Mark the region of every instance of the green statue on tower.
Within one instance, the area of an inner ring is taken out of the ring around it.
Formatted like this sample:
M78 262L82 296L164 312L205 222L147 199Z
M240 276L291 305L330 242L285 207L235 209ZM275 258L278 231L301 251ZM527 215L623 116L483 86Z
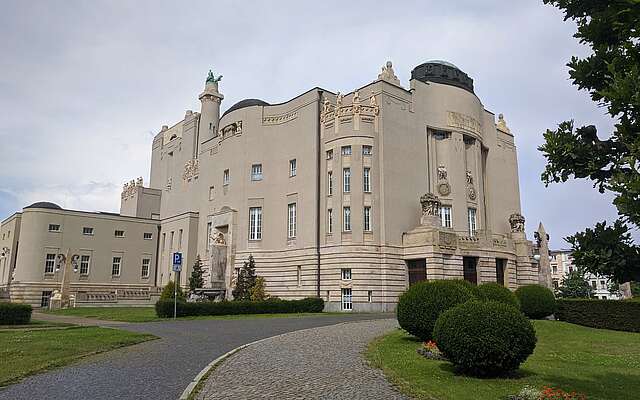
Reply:
M213 73L212 70L209 70L208 75L206 81L206 83L216 83L220 81L222 77L222 75L220 75L216 78Z

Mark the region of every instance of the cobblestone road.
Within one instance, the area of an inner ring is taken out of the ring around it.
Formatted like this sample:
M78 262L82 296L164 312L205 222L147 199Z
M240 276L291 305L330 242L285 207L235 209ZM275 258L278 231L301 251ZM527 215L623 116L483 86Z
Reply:
M286 334L271 338L241 350L224 361L214 370L197 396L198 400L229 399L406 399L386 381L381 371L369 367L361 354L369 341L397 327L397 321L389 319L373 321L356 322L310 329Z

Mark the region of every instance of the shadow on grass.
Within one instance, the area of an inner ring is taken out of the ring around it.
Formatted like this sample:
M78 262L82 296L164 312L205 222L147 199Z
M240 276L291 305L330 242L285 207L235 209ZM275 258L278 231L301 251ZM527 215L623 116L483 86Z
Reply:
M527 369L521 369L500 375L496 376L473 376L462 372L451 363L452 362L442 360L439 366L440 369L445 372L450 373L456 376L480 380L484 381L499 380L518 380L528 378L539 374Z

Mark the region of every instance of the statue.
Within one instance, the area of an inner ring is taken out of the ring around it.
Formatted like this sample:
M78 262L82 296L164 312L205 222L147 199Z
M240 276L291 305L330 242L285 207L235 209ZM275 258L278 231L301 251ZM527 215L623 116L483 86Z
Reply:
M385 65L381 68L382 70L380 74L378 75L378 79L390 82L399 86L400 85L400 81L399 80L395 74L391 61L387 61Z
M371 93L370 102L370 106L373 107L377 107L377 105L378 105L375 97L375 93L373 90Z
M548 243L549 236L540 222L538 230L535 235L538 246L538 257L536 258L539 264L539 284L553 290Z
M506 122L502 113L501 112L498 116L498 121L496 125L497 129L507 133L510 133L510 129L507 127Z
M218 233L213 239L213 243L217 245L226 245L226 241L225 240L224 235L222 232L218 232Z
M212 70L209 70L208 75L206 81L206 83L217 83L222 79L222 75L220 75L216 78L213 73Z
M509 221L511 228L511 232L524 232L525 230L525 217L518 213L515 213L510 215Z
M336 108L339 109L342 105L343 96L342 95L339 91L337 94L336 101Z
M328 99L326 97L323 102L323 106L322 113L324 114L328 114L326 113L330 112L330 103Z
M353 99L352 103L355 104L353 105L360 104L360 99L359 92L356 90L354 93Z
M435 216L439 216L440 203L439 198L435 195L431 193L428 193L421 196L420 201L423 215Z
M143 179L144 178L140 177L138 178L137 178L136 182L136 186L141 186L142 188L143 184Z
M473 177L471 171L467 170L466 173L466 178L467 184L472 185L473 185Z
M447 170L445 166L443 165L439 165L438 168L438 179L441 180L447 180Z

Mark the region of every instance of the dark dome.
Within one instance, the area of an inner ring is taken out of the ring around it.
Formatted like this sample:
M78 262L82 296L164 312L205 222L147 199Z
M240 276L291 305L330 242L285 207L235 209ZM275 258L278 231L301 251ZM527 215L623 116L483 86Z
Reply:
M270 104L260 99L245 99L236 103L228 109L223 113L223 116L233 111L243 108L253 106L267 106Z
M432 60L415 67L411 72L411 79L415 79L425 83L430 82L452 85L474 93L473 79L453 64L449 62L440 60Z
M30 208L38 208L51 209L62 210L62 208L58 205L54 203L50 202L37 202L25 207L25 209Z

